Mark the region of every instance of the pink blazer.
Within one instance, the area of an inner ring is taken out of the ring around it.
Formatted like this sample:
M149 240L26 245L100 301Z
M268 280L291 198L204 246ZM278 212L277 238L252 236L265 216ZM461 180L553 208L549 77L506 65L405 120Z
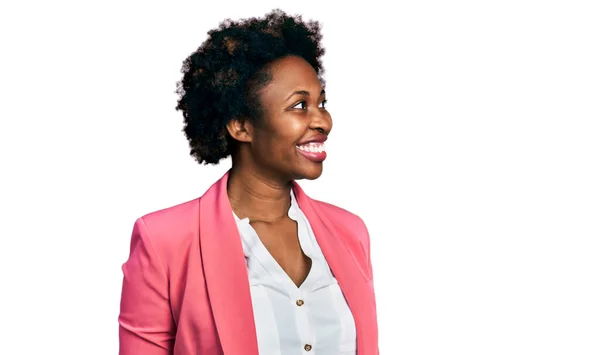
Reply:
M229 171L208 189L200 198L145 215L136 221L133 229L129 257L122 268L124 274L119 322L120 355L259 355L255 329L248 276L241 241L226 191ZM356 323L358 355L378 355L378 332L374 291L373 287L369 237L366 226L358 216L335 206L309 198L295 181L293 187L299 205L309 221L319 244L347 300Z

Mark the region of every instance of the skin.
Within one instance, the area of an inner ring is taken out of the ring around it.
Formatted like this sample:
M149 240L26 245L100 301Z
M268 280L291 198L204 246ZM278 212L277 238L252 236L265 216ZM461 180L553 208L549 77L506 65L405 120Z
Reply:
M324 107L325 93L314 69L304 59L294 56L288 56L273 62L269 69L273 80L258 93L266 115L255 123L243 118L231 120L227 126L230 135L239 142L239 147L233 157L233 164L228 183L228 196L234 212L241 218L248 217L263 244L296 285L300 286L305 279L311 267L311 260L302 251L298 239L296 222L287 216L291 203L290 192L292 180L305 179L316 180L322 173L323 163L311 161L298 152L296 144L321 134L328 135L332 128L331 116Z

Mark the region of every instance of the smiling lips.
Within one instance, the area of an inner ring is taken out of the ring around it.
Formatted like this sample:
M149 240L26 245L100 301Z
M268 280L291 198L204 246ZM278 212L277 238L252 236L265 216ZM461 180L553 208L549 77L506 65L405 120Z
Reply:
M302 145L297 145L296 148L300 153L308 159L315 162L321 162L325 160L327 155L325 149L324 142L310 142Z

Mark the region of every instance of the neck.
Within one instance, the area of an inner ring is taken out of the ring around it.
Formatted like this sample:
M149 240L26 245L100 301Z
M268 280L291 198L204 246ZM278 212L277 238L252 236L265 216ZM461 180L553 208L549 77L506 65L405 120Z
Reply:
M249 218L251 222L257 221L270 222L274 222L286 217L291 203L290 190L292 185L291 181L283 181L268 177L259 173L253 169L234 165L229 174L227 189L228 196L233 210L239 218Z

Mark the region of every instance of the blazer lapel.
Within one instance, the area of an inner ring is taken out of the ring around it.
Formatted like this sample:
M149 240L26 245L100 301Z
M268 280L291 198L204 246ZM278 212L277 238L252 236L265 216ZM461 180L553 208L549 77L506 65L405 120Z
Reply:
M357 345L358 355L368 355L375 354L370 349L376 349L376 344L372 344L374 340L371 335L373 324L370 306L370 296L367 278L353 255L362 255L358 242L348 229L344 228L344 221L332 221L320 210L319 206L304 193L298 184L294 181L293 187L299 206L309 221L319 245L347 301L355 321L357 334Z
M223 177L210 187L200 200L200 250L202 258L205 278L210 302L217 330L224 355L258 355L258 349L248 275L240 235L235 222L227 194L227 184L229 171Z

